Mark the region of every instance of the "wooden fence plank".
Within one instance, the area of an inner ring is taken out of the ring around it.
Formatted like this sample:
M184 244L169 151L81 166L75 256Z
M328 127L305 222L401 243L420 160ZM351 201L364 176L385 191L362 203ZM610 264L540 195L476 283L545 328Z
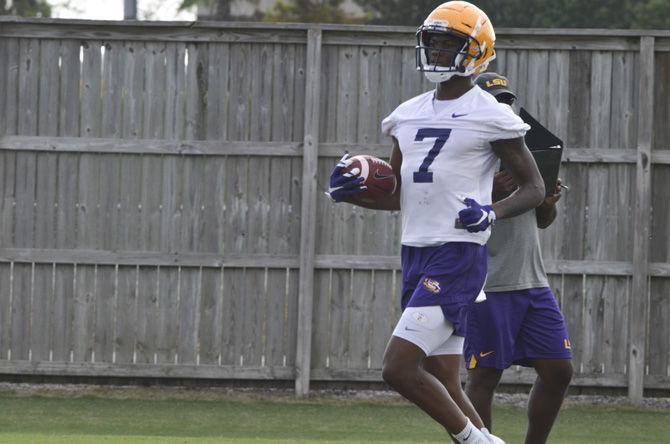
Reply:
M332 270L329 269L325 270L316 270L314 277L314 285L313 320L311 362L312 369L326 368L330 365L329 358L330 341L331 293L331 288Z
M88 362L92 361L92 353L94 349L95 327L95 308L94 304L96 299L95 276L95 267L91 266L76 266L73 305L71 335L71 346L73 362Z
M566 320L567 328L571 343L573 356L572 363L577 373L583 372L584 351L585 347L583 343L584 337L584 322L589 322L584 317L584 305L585 299L584 276L565 276L563 282L562 311Z
M141 242L139 237L140 233L140 216L142 174L142 161L135 156L127 155L123 155L119 160L120 165L119 188L119 198L117 208L119 224L113 228L117 230L117 241L116 245L121 249L126 250L137 250Z
M192 140L205 138L206 129L205 124L205 120L207 103L206 99L207 95L208 65L206 46L199 44L187 44L188 64L186 67L186 74L185 95L186 99L185 118L185 138Z
M53 319L51 335L52 341L52 361L71 362L71 350L70 346L72 338L71 326L73 315L74 287L74 266L70 265L60 265L55 267L54 286Z
M82 63L82 92L81 115L80 132L83 137L101 137L102 116L101 89L102 74L101 43L95 40L82 42L82 49L83 54Z
M15 178L16 170L16 153L3 153L0 157L0 165L2 165L2 177L0 177L0 185L1 189L0 198L0 245L14 245L13 233L14 229L15 201L15 190L16 182Z
M0 360L9 360L11 357L10 353L11 345L12 297L12 280L13 263L0 264Z
M607 147L610 146L610 128L611 106L612 86L611 82L612 78L612 54L608 52L598 52L592 53L591 72L591 97L598 99L590 101L590 117L589 140L590 146L597 144Z
M10 345L11 349L11 359L16 360L29 360L30 356L31 318L33 290L32 280L33 274L33 264L14 264L12 280L11 339Z
M156 355L157 351L156 346L158 329L157 318L158 312L157 308L158 298L158 271L156 267L139 267L138 275L137 318L135 349L135 362L140 363L155 363L157 359Z
M209 53L207 57L209 59L207 84L208 86L206 100L207 104L206 111L206 139L215 140L227 140L228 128L227 124L228 120L228 108L230 93L228 82L231 68L230 57L230 46L226 43L210 43L208 46Z
M8 55L9 39L0 39L0 59L4 62L2 67L0 69L0 101L1 99L3 104L0 110L2 111L0 114L0 135L6 134L7 124L7 109L5 108L7 101L7 90L10 64Z
M264 364L268 366L284 366L287 353L286 344L289 337L293 338L293 332L289 332L287 305L289 296L287 293L288 285L289 269L267 270L267 272L266 298L264 310L265 312L265 359Z
M126 54L123 42L119 41L112 42L106 41L104 44L104 50L101 87L102 87L102 110L101 135L105 137L120 138L122 133L122 108L124 100L124 77Z
M39 90L38 129L37 134L44 136L58 136L58 114L59 108L58 98L60 81L59 58L59 54L60 42L47 40L40 42L40 55ZM0 88L0 97L2 97L2 93ZM0 78L0 86L3 82Z
M670 298L667 297L670 293L670 279L664 278L654 278L651 280L650 299L650 306L654 308L650 310L650 315L648 331L649 331L647 364L648 374L657 375L670 376L670 332L668 332L667 326L670 319Z
M159 267L159 284L158 311L157 358L157 362L163 364L175 364L177 361L177 346L178 328L177 330L179 303L178 295L179 289L179 268L165 268Z
M350 352L347 364L347 368L369 368L370 362L370 356L369 352L372 332L370 327L372 323L371 318L371 307L373 288L373 272L365 270L363 271L354 271L352 274L352 288L347 315L350 319L348 336L349 342L348 348Z
M294 96L293 101L292 138L289 140L304 142L304 135L308 127L308 121L304 116L303 111L309 108L307 101L309 100L308 87L308 78L310 66L312 66L308 60L312 58L309 54L309 48L300 44L295 49L295 66L293 82L293 90ZM313 111L318 112L320 108L316 107ZM319 64L313 68L318 69ZM320 73L315 75L320 77Z
M200 355L199 363L204 365L209 364L218 364L219 360L221 345L221 331L223 327L223 290L222 269L202 269L201 286L201 298L198 331L199 357Z
M33 280L33 294L31 306L31 336L30 341L31 361L35 362L42 361L48 361L50 358L50 331L52 319L53 285L53 265L50 264L46 265L35 265ZM2 348L0 345L0 356L2 356Z
M165 133L165 116L167 105L165 101L166 69L165 61L166 53L166 46L162 43L145 43L145 72L143 98L143 115L142 138L157 139L164 137Z
M26 135L37 135L37 129L39 78L39 40L35 39L20 39L19 44L18 92L18 130L17 134Z
M95 340L93 349L95 356L94 362L113 363L115 358L115 345L116 313L117 296L116 292L117 274L117 270L115 266L98 266L97 269L96 279L97 283L95 297Z
M668 123L670 116L670 87L667 80L670 76L670 54L655 52L654 107L654 112L653 135L652 140L653 148L667 150L669 145L667 141L670 140L670 129ZM626 88L632 92L636 91L635 88ZM658 51L658 45L654 46Z
M121 227L121 219L119 209L121 197L120 185L121 167L121 158L117 155L102 156L100 161L104 163L104 168L101 167L99 171L99 225L98 230L100 237L97 242L101 249L106 250L110 250L119 245L119 233L122 228L129 229L131 227Z
M162 176L163 160L162 156L142 155L141 178L139 212L139 226L138 243L136 248L145 251L159 251L161 247L161 232L162 228L161 224L162 214L161 202L162 194Z
M522 96L524 98L523 102L528 105L528 111L533 115L541 122L548 122L549 109L555 106L556 97L550 97L548 85L550 78L550 59L548 51L534 51L528 54L527 81L526 95Z
M37 162L35 206L35 239L34 244L36 248L55 248L56 244L56 235L55 231L56 223L56 215L58 172L58 154L45 154L37 156Z
M395 283L396 273L393 271L373 271L373 277L372 290L369 296L361 295L361 297L370 297L371 317L371 323L369 328L370 338L369 352L370 356L370 368L381 368L383 355L387 344L391 336L394 327L398 320L395 316L395 312L394 307L399 306L400 295L396 293L396 287Z
M263 44L263 45L251 45L250 60L251 66L260 67L265 67L262 69L253 69L251 72L250 92L249 96L250 140L255 141L266 141L270 140L272 122L271 116L272 82L273 74L273 66L271 62L272 45Z
M13 244L18 247L27 248L34 246L36 178L37 160L34 153L21 153L16 155L15 198L14 240Z
M249 140L249 127L250 123L249 114L249 99L248 94L251 78L250 71L257 68L250 66L250 59L251 45L247 44L241 44L239 45L232 45L230 53L231 59L237 61L235 69L231 69L229 80L230 84L230 92L228 112L228 120L227 124L229 140Z
M80 136L79 130L80 116L79 102L80 98L80 56L81 42L74 40L65 40L61 42L60 54L61 70L59 104L60 102L59 117L59 136Z
M243 349L242 353L244 365L253 365L251 366L265 365L265 360L267 340L267 315L266 311L267 305L267 269L246 269L246 287L248 291L244 298L244 319L242 327Z
M143 133L143 119L144 114L142 110L143 105L142 92L144 88L145 76L145 49L143 43L133 42L126 42L124 46L123 79L121 87L121 94L123 98L121 111L122 115L121 128L121 133L124 138L139 138Z
M628 386L628 395L631 402L641 403L643 396L645 356L645 339L648 333L647 314L649 305L648 292L649 231L650 227L649 218L645 218L637 223L633 236L633 255L634 271L632 283L632 295L629 305L628 341L629 345ZM650 161L653 130L654 92L654 37L642 37L640 43L640 68L638 138L637 150L638 154L634 214L649 215L651 208L651 170Z
M139 267L118 267L116 278L117 282L116 291L115 316L114 352L115 356L114 363L135 363L135 348L137 313L137 276Z
M200 322L201 280L201 268L195 268L185 267L180 269L179 282L178 340L177 345L178 363L193 364L197 363L198 349L198 327Z
M380 96L383 94L381 87L381 68L380 64L381 60L380 49L373 47L361 47L357 54L359 62L357 107L359 111L358 116L356 140L359 143L378 143L380 132L379 109Z
M591 93L592 89L591 84L592 78L591 74L592 62L592 58L589 52L578 51L570 53L570 86L568 112L568 136L565 142L567 147L580 146L586 146L590 140L591 117L589 111L592 98Z
M317 182L315 177L318 162L319 124L319 114L320 80L319 69L321 65L321 41L322 35L320 30L309 30L306 69L305 109L304 118L304 145L302 183L302 192L300 244L300 271L298 295L298 324L296 348L296 381L295 388L297 396L305 396L309 391L309 386L311 363L311 345L314 287L315 227Z
M272 93L272 111L271 109L272 129L271 140L297 140L292 133L292 122L294 118L301 118L294 111L294 91L296 62L295 57L295 45L274 45L273 64L275 75L273 76ZM325 71L322 71L323 75L327 75ZM321 100L325 103L325 97Z
M637 108L635 88L629 87L631 81L635 80L635 53L622 52L612 54L611 107L610 143L613 148L626 148L631 149L635 146L636 140L636 120Z

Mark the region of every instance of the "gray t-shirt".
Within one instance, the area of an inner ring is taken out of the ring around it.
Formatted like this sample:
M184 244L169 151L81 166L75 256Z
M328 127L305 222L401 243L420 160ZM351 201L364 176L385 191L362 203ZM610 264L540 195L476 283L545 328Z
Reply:
M535 210L532 210L515 217L496 221L493 227L491 236L487 243L488 251L488 275L484 291L510 291L534 288L548 287L548 283L541 253Z

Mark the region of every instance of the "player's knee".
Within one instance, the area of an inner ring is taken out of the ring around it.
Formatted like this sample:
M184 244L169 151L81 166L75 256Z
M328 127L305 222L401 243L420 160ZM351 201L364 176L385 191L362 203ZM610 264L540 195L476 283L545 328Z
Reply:
M471 389L484 391L490 393L494 392L501 378L502 372L495 369L492 369L479 367L473 370L468 371L468 380L467 384Z
M556 385L566 390L569 385L572 379L573 375L573 369L572 364L568 361L567 363L559 368L555 376L556 380Z
M396 387L398 383L402 378L404 372L402 367L392 362L384 362L382 369L382 378L388 385L392 387Z
M542 379L543 383L550 386L554 389L560 391L565 391L571 382L573 375L573 368L571 363L569 360L563 361L561 360L556 362L548 368L545 369L541 372L537 372Z
M395 388L406 382L413 380L416 370L406 363L401 362L397 360L384 362L382 369L382 378L391 387Z

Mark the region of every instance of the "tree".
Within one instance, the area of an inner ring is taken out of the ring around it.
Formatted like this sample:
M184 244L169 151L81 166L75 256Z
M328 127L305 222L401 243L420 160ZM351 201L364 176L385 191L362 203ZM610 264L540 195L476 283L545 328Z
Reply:
M264 20L268 21L297 22L338 23L366 23L370 18L365 16L359 17L348 14L340 8L344 0L286 0L286 2L279 0L271 10L265 14Z
M207 6L212 13L212 18L223 21L231 19L231 5L234 0L182 0L179 9L180 11L198 5Z
M670 29L670 0L475 0L472 2L486 12L495 27L582 28L605 28L614 29L645 28ZM410 3L404 0L355 0L363 9L371 14L373 23L377 24L419 26L433 9L444 2L443 0L416 0Z
M440 0L416 0L409 2L405 0L356 0L354 1L366 11L371 19L369 23L383 25L396 25L419 26L433 9L444 2Z
M632 11L632 28L655 29L670 29L670 0L647 0L638 2Z
M51 17L51 7L46 0L0 0L0 15L12 15L28 17Z

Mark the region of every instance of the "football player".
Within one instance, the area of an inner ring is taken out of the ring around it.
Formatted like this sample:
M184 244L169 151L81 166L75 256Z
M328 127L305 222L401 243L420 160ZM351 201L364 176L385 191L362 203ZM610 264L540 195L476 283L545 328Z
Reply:
M542 259L537 228L547 228L556 218L556 203L561 197L560 178L556 188L536 209L510 219L502 220L495 226L488 242L488 275L485 288L486 300L473 306L469 313L464 353L468 370L466 392L487 428L492 429L491 407L494 391L505 369L514 364L533 367L538 374L531 391L528 406L528 427L525 443L546 443L572 376L570 341L567 334L565 321L549 286ZM512 105L517 97L509 87L508 79L495 73L484 73L476 78L476 84L496 97L499 102ZM515 181L505 170L494 175L492 202L502 200L516 189Z
M483 71L494 57L495 34L490 21L484 12L468 2L453 1L442 4L430 13L417 32L416 67L437 87L398 106L382 123L382 132L393 139L393 149L390 161L399 185L392 196L368 205L356 196L366 190L355 170L342 174L348 163L346 155L331 173L329 194L332 199L381 210L402 210L402 262L403 285L401 304L403 312L384 353L382 375L389 385L440 423L457 442L477 443L504 442L490 435L460 385L459 372L466 325L466 311L483 289L487 267L486 245L493 221L515 216L536 207L544 199L544 185L536 165L523 140L528 127L513 111L473 84L472 77ZM495 203L491 202L492 182L500 158L519 187L512 195Z

